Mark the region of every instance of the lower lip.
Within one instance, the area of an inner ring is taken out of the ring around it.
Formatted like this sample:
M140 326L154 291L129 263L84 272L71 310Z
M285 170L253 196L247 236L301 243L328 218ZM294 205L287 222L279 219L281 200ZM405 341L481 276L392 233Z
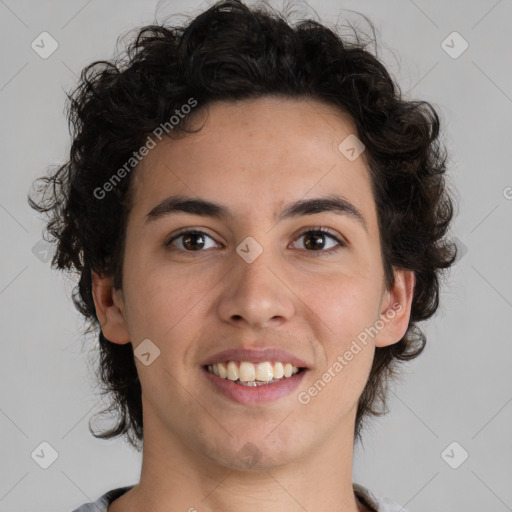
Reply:
M203 372L208 380L222 393L233 400L240 403L249 405L273 401L278 399L291 393L298 387L307 370L303 370L290 377L274 383L255 386L245 386L224 378L219 377L213 374L204 368L202 368Z

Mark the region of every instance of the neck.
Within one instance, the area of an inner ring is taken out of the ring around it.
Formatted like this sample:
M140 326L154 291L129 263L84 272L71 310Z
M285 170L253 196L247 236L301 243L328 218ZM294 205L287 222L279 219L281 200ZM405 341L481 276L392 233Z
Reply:
M366 510L355 497L352 484L353 440L353 425L340 426L339 433L332 442L312 447L300 457L281 463L265 459L264 454L260 463L246 469L234 468L221 464L215 458L205 456L203 451L188 446L164 429L161 424L145 422L142 471L139 484L108 507L109 512L127 512L144 509L160 512L175 510L194 512L221 510L228 512L243 510L249 512L260 512L263 506L276 512L300 512L316 510L330 510L344 512L358 512Z

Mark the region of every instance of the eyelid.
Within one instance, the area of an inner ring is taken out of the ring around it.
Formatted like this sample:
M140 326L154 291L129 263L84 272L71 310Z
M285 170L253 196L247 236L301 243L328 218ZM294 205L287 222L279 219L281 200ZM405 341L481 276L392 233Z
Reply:
M312 232L320 232L334 238L340 243L346 244L348 243L344 237L338 232L327 227L316 225L318 226L305 227L300 230L296 238L297 238L307 233Z
M217 243L214 236L206 231L205 232L205 228L194 228L186 227L188 228L183 228L172 234L168 237L164 243L165 247L169 245L176 239L183 235L188 234L199 234L206 235ZM193 252L192 250L187 252ZM198 252L200 251L195 251Z

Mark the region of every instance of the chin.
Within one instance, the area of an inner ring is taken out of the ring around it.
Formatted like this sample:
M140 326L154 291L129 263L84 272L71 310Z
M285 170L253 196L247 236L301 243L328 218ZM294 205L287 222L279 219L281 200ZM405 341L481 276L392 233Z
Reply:
M247 437L244 439L232 440L229 447L225 445L218 450L209 451L209 455L217 464L233 470L242 471L267 471L291 463L301 455L298 453L293 453L293 447L284 445L278 441L265 439L266 434L260 437L255 436Z

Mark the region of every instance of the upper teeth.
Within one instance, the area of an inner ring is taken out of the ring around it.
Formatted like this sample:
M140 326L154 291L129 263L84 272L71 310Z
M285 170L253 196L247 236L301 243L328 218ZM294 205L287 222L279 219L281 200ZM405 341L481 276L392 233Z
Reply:
M239 363L235 361L230 361L226 363L219 363L207 366L208 371L222 378L226 378L233 381L253 382L255 381L270 382L274 379L287 378L298 372L299 368L289 363L275 362L263 362L256 364L244 361Z

